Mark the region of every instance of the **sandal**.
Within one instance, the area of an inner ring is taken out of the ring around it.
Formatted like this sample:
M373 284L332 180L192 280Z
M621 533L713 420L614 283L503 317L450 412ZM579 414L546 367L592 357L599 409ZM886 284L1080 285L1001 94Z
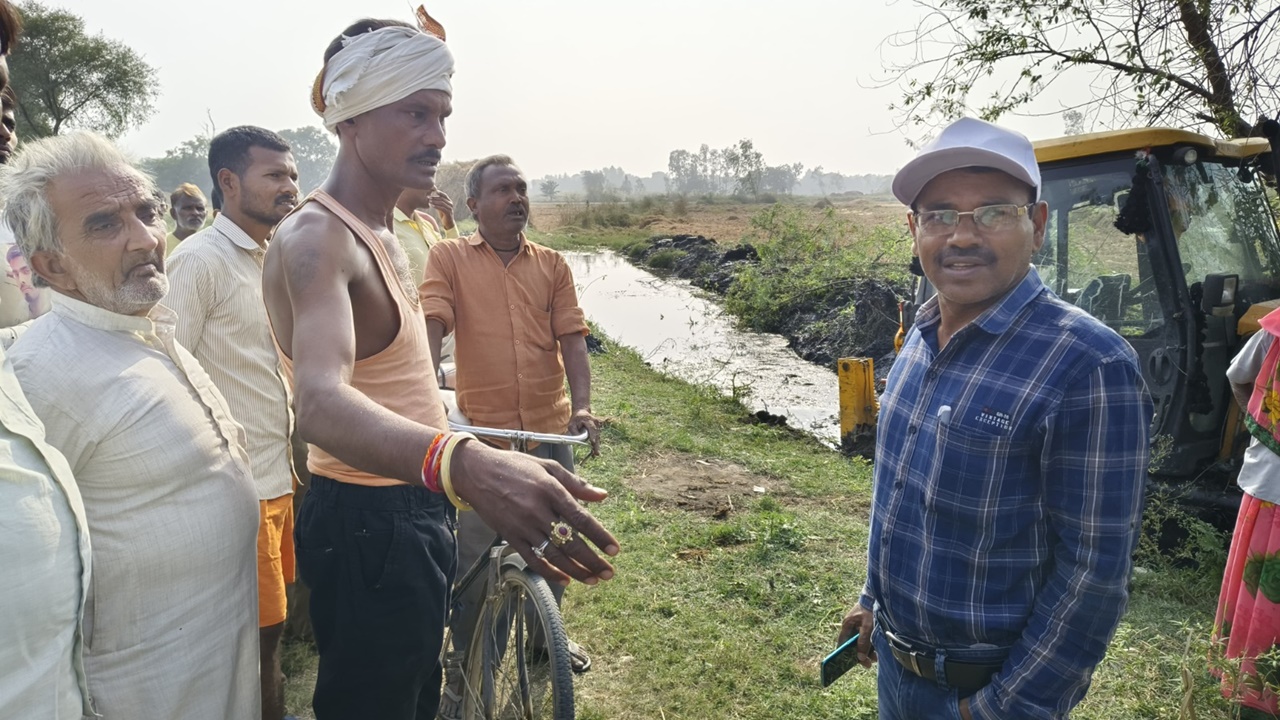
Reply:
M585 652L582 647L573 641L569 639L568 646L571 659L571 667L574 674L583 674L590 670L592 664L592 660Z

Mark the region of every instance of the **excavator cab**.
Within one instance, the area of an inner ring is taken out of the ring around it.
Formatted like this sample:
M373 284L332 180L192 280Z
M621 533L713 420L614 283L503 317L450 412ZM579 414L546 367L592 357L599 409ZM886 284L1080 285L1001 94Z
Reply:
M1265 138L1224 141L1177 129L1147 128L1071 136L1034 143L1042 175L1042 198L1050 206L1045 242L1033 261L1045 282L1058 296L1097 317L1129 341L1136 351L1154 402L1152 481L1176 485L1192 499L1224 508L1239 502L1233 476L1247 439L1224 371L1261 316L1280 305L1280 234L1277 230L1275 187L1264 185L1263 174L1273 177L1278 153ZM918 278L916 304L934 294L927 280Z

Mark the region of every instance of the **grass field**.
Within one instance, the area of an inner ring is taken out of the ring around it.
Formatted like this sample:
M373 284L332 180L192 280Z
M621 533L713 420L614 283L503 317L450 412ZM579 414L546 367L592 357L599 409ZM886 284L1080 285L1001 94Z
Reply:
M817 662L832 648L839 621L856 596L864 578L871 472L867 462L846 458L793 431L748 423L741 404L650 370L633 352L610 345L608 354L593 356L595 410L609 417L602 456L581 464L580 473L612 494L595 512L622 542L616 578L593 589L575 584L566 595L564 611L570 635L594 655L594 669L577 679L578 717L586 719L875 718L875 671L855 670L827 691L818 686ZM1147 570L1136 574L1130 608L1076 718L1230 718L1233 712L1207 673L1208 640L1221 567L1185 570L1146 552ZM287 648L290 711L307 718L316 656L305 644Z
M570 248L616 247L620 243L661 235L691 234L704 236L726 245L733 245L753 235L752 219L772 203L742 203L719 200L714 202L655 196L637 201L586 205L580 202L532 203L532 223L536 237L552 237L559 247ZM835 198L829 208L815 197L784 197L777 205L798 209L810 221L817 222L830 210L838 221L866 228L888 226L905 227L905 209L890 196L867 196L851 198Z

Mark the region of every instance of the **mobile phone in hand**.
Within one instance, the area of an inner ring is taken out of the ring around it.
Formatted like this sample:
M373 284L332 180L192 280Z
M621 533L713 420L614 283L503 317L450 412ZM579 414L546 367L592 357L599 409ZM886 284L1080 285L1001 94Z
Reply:
M858 664L857 644L860 634L855 634L821 661L821 683L823 687L829 686L849 670Z

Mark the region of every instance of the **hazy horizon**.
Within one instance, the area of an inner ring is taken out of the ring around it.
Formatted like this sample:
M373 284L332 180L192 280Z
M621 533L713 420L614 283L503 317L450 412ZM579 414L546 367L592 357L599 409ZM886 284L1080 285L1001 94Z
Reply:
M452 0L429 3L427 10L445 25L457 64L446 161L471 159L498 152L512 155L532 178L616 166L641 177L667 169L668 154L675 149L721 148L749 137L769 164L795 163L849 175L893 173L913 155L898 127L900 118L886 108L900 96L898 89L870 87L882 74L881 40L918 22L922 11L909 1L828 2L799 0L781 8L755 0L688 2L654 0L640 9L584 0L479 3ZM66 8L85 19L87 30L126 43L157 68L162 92L150 121L120 138L124 148L141 157L155 157L208 129L251 123L277 130L320 124L307 99L325 47L343 28L361 16L411 18L411 6L402 0L366 0L357 12L336 0L265 2L229 0L198 14L158 0L53 0L45 4ZM1060 117L1008 118L1007 123L1035 138L1062 134Z

